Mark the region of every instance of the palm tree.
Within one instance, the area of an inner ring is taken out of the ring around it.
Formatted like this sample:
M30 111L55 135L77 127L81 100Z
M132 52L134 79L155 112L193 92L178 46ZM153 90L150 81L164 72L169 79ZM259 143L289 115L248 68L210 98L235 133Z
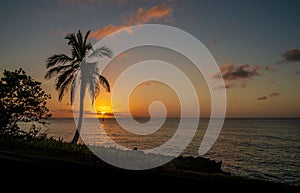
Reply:
M84 98L86 89L87 87L93 99L92 104L99 93L101 84L105 88L107 92L110 92L110 87L109 83L105 77L98 73L96 63L87 63L87 59L91 57L103 57L105 56L111 58L112 56L112 51L108 48L104 46L95 50L92 47L91 43L87 43L87 39L90 33L90 30L83 36L79 30L77 34L71 33L67 34L64 38L68 40L68 45L71 46L71 56L64 54L56 54L48 58L47 61L46 66L48 70L45 75L45 79L49 79L56 75L55 89L59 92L58 100L61 101L64 95L71 89L70 97L71 105L74 100L74 88L79 85L76 80L79 78L80 82L80 96L79 113L79 117L77 126L76 131L71 143L77 144L79 137L82 124L83 112L83 108Z

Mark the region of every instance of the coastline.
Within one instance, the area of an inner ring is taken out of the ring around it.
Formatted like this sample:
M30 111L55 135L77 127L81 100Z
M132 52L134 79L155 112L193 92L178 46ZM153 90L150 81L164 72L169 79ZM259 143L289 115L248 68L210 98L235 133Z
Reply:
M216 160L223 161L222 167L227 171L237 175L255 179L268 180L280 183L287 183L293 185L300 185L299 176L299 164L293 160L297 160L297 146L299 127L300 119L256 119L250 118L244 119L241 118L237 119L226 119L222 130L216 142L209 152L204 156ZM74 119L57 119L49 124L49 132L48 136L55 136L56 139L63 138L67 143L70 139L74 132ZM203 136L202 132L206 127L209 121L202 119L198 130L189 146L183 154L189 156L198 156L198 149L200 145L200 140ZM156 142L162 139L158 137L145 139L140 145L140 149L158 146ZM168 134L172 132L173 125L178 123L177 119L167 119L166 127L161 128ZM140 140L116 133L111 129L112 134L118 136L118 140L126 142ZM114 120L108 119L103 124L108 128L118 128ZM91 133L95 132L94 125L94 121L91 121ZM99 138L99 143L106 141ZM106 144L103 146L108 146L111 144Z
M18 188L18 186L10 186L14 183L20 184L27 184L24 189L32 190L32 187L28 186L31 183L42 184L48 188L53 190L58 189L77 190L82 188L86 190L104 186L109 187L114 190L127 191L132 191L141 190L137 187L141 187L147 190L153 191L162 190L179 192L186 191L212 192L227 191L233 192L264 191L297 192L300 190L300 186L294 186L266 181L246 179L242 177L216 173L199 173L182 171L170 172L155 170L128 170L117 168L112 166L73 161L59 158L18 153L7 151L0 151L1 169L2 175L6 177L2 180L3 187L9 185L10 189Z

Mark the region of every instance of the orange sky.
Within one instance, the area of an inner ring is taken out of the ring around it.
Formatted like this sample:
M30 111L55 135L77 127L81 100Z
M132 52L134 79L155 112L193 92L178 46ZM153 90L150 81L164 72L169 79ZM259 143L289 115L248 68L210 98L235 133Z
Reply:
M265 71L261 69L257 69L257 73L264 73L264 76L260 77L247 78L234 80L225 80L225 83L230 86L227 89L227 117L293 117L299 115L299 107L300 103L297 99L299 92L293 92L294 86L284 86L290 81L297 81L297 77L289 77L289 80L283 77L274 77L274 72ZM144 47L145 48L133 49L128 51L115 58L104 71L103 74L109 81L113 89L116 79L126 68L140 61L150 59L154 57L159 60L161 59L178 66L183 71L189 74L195 88L197 92L201 111L200 117L209 117L211 112L211 101L209 91L206 83L201 74L194 72L193 68L188 60L173 52L162 48ZM169 86L157 81L147 81L137 86L130 95L129 102L130 113L136 117L145 117L149 116L149 107L152 102L157 101L163 102L168 113L168 117L176 117L180 116L180 102L174 91ZM100 114L101 117L111 117L113 112L120 116L129 116L126 104L121 104L117 101L113 105L111 101L111 94L102 89L100 96L97 99L94 106L92 106L90 98L86 98L85 111L95 111L106 114ZM67 95L62 103L55 103L51 108L56 109L58 104L62 111L55 111L55 117L71 117L73 116ZM273 84L274 79L281 80L278 84ZM252 66L253 73L256 72L256 67ZM285 93L294 93L296 95L284 94ZM262 93L259 99L257 93ZM225 65L226 68L232 65Z
M70 54L70 48L64 38L66 33L92 30L89 41L93 44L106 35L124 27L140 24L162 24L176 27L191 34L205 45L216 61L220 68L226 85L227 101L226 117L300 117L300 65L300 48L299 1L294 1L287 3L283 1L270 2L264 1L258 3L248 2L235 2L219 1L218 4L200 1L155 1L85 1L21 1L17 4L11 0L0 6L1 33L0 58L0 71L22 68L35 79L42 82L42 88L52 96L47 105L55 117L73 117L69 94L66 94L61 102L58 101L58 95L55 89L55 79L45 80L47 58L57 53ZM116 57L103 73L113 89L117 77L132 64L150 59L162 60L175 66L188 75L198 95L201 117L209 117L211 109L211 99L205 80L185 58L166 50L148 47L128 51ZM170 87L158 82L146 82L140 84L132 93L129 100L130 112L135 116L147 116L149 112L149 105L156 100L160 100L164 103L170 117L178 116L180 109L178 98ZM87 113L94 110L101 112L106 112L108 116L113 111L121 115L128 115L127 107L119 101L111 102L111 94L103 90L95 103L95 107L91 106L89 98L87 96L85 109ZM212 74L211 79L221 78ZM191 110L196 107L190 106Z

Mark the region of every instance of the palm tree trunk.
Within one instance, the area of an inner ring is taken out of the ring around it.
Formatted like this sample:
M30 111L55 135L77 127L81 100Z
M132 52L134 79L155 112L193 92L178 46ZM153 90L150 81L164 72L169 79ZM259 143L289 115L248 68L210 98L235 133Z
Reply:
M84 78L82 78L80 86L80 100L79 113L79 117L76 130L75 133L75 134L71 142L73 144L77 144L78 141L80 136L80 131L82 126L83 116L84 97L85 97L86 84L84 80Z
M73 144L77 144L77 143L79 139L80 134L79 133L78 129L76 128L75 134L71 142Z

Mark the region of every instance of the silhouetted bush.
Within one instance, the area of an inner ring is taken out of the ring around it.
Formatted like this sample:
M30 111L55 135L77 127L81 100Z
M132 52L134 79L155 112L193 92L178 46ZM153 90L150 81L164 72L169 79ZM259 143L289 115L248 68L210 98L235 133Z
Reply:
M30 130L26 132L20 129L17 122L26 122L39 121L43 119L47 119L51 117L51 115L46 105L47 101L50 97L41 87L41 82L33 80L30 76L26 74L24 70L20 68L20 69L14 71L10 71L4 70L3 75L0 81L0 135L8 136L12 136L22 138L28 138L45 137L47 133L41 133L40 130L33 125Z
M184 157L185 156L180 156L174 159L169 163L167 165L169 164L170 165L177 169L182 170L188 170L200 172L217 173L221 173L223 172L221 168L222 162L223 161L217 162L217 161L206 158L200 157L194 157L190 156Z

